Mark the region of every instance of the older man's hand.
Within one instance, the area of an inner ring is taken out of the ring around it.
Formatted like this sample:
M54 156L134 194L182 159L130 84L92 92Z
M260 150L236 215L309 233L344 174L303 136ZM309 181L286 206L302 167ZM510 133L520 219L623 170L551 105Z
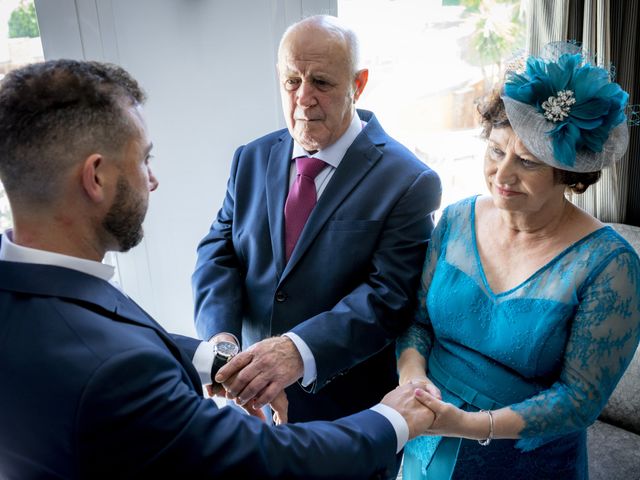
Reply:
M428 392L422 396L418 396L416 390L420 390L426 392L421 385L406 383L390 392L382 399L381 403L393 408L401 414L407 422L409 429L409 438L411 439L426 432L433 424L435 417L433 411L426 407L424 396L432 397Z
M228 397L235 398L238 404L243 405L251 401L255 408L259 408L273 401L283 389L292 384L303 375L304 369L302 359L294 343L287 337L273 337L258 342L245 351L240 353L218 371L215 380L223 385L228 393Z

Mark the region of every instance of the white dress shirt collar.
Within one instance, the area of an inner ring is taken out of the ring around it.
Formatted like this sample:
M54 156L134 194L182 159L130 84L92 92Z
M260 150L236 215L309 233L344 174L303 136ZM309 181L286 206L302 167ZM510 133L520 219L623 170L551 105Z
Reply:
M94 276L109 282L112 278L115 271L115 267L103 263L90 260L47 251L26 247L13 243L12 238L12 230L10 229L4 232L0 246L0 260L22 263L38 264L56 266L71 269Z
M333 167L337 168L344 156L347 150L352 144L363 128L364 124L356 112L353 116L351 123L345 132L336 142L324 149L317 152L311 156L322 160ZM309 154L294 138L294 144L292 154L292 159L302 156L309 156Z

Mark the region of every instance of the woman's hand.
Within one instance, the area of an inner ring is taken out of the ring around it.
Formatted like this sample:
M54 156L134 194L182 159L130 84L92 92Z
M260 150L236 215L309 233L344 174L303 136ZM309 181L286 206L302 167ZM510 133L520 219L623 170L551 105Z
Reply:
M400 385L407 383L409 383L415 386L423 389L436 398L440 400L442 399L441 392L439 388L434 384L430 381L426 375L422 374L422 375L414 377L408 380L405 380L403 384L402 379L401 380Z
M432 435L453 436L457 437L462 436L469 438L468 436L463 434L465 427L467 412L449 403L443 401L432 394L416 391L416 397L420 402L434 413L435 417L433 422L426 433ZM478 438L487 438L481 436Z
M424 357L416 350L412 348L404 350L398 360L399 384L401 386L407 383L411 383L416 386L423 388L432 395L438 399L442 398L440 390L430 381L426 375L426 363Z
M518 438L518 435L505 431L505 427L511 428L509 424L513 423L515 429L522 429L521 418L516 414L506 407L492 412L492 419L487 411L469 412L441 400L432 395L416 390L416 398L434 413L435 417L433 422L426 433L430 435L435 435L465 438L475 440L483 440L489 438Z

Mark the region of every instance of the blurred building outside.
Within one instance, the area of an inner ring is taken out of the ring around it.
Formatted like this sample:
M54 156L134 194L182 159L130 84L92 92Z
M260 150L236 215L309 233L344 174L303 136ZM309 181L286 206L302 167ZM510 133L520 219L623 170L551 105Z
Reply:
M374 111L386 131L406 146L440 175L443 185L442 207L469 196L486 192L482 166L486 144L480 137L480 126L476 106L477 100L490 91L494 84L502 78L505 64L524 44L524 21L519 0L338 0L338 15L359 34L361 42L361 61L370 71L368 84L357 106Z

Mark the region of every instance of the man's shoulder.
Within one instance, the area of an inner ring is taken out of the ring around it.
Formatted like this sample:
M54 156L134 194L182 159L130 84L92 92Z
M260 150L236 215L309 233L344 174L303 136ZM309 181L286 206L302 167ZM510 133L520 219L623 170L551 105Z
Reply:
M283 155L285 151L290 151L293 141L287 129L282 129L267 134L251 141L238 147L235 152L234 158L240 165L248 161L252 164L257 161L261 162L265 162L269 159L273 152L278 152Z
M385 155L387 165L391 162L403 168L407 173L420 174L424 172L428 172L437 178L437 174L427 165L407 146L389 135L383 128L373 112L365 110L358 109L358 114L361 119L368 123L362 131L372 143L379 146L382 150L383 155Z
M90 344L92 338L99 338L101 343L111 334L118 339L114 344L123 346L127 339L135 337L137 332L145 333L147 329L141 327L130 321L119 321L123 318L118 312L130 301L107 282L83 273L61 267L0 261L0 306L11 312L11 318L29 318L34 332L43 329L56 331L58 335L70 335L77 339L84 339L86 344ZM136 312L136 309L130 308L125 311ZM140 319L145 317L140 313Z
M269 148L274 145L278 143L283 141L287 141L291 140L291 136L286 128L278 130L269 133L253 140L244 145L244 149L254 149Z
M385 145L386 149L385 152L388 155L398 159L399 161L411 166L415 169L421 171L433 171L430 167L417 156L416 153L407 146L394 138L389 136Z
M402 143L389 136L385 144L379 148L381 148L383 160L380 164L394 171L394 176L404 176L409 179L413 179L420 177L434 188L440 189L440 179L438 173L423 161L409 148Z

